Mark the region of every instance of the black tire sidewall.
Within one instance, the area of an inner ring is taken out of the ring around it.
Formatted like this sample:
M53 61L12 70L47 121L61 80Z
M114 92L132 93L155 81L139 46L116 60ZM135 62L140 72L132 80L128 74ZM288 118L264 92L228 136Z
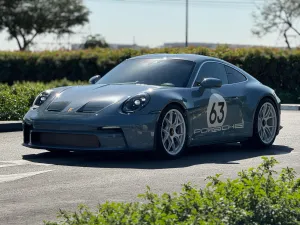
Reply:
M175 159L181 156L182 156L185 151L187 142L187 135L188 129L187 122L187 118L186 114L179 106L175 105L169 105L164 109L160 115L156 131L156 153L161 157L169 159ZM166 114L173 109L175 109L179 111L182 115L184 119L186 131L185 136L185 140L182 148L178 154L174 155L169 154L165 149L163 145L161 135L161 131L163 120Z

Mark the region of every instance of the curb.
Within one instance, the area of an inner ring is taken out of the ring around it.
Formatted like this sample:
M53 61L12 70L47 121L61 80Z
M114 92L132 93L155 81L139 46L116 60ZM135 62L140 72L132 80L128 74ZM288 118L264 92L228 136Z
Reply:
M0 121L0 132L9 132L18 131L22 131L22 121Z
M282 104L281 106L281 110L289 110L296 111L300 111L300 105L292 104Z

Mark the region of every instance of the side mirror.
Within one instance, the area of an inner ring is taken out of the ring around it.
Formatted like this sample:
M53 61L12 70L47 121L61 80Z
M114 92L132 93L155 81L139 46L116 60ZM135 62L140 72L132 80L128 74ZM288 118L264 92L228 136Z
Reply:
M89 79L89 83L91 84L95 84L96 82L100 80L101 76L100 75L96 75L94 76Z
M202 87L207 88L218 88L222 86L222 81L220 79L214 78L205 78L200 84Z

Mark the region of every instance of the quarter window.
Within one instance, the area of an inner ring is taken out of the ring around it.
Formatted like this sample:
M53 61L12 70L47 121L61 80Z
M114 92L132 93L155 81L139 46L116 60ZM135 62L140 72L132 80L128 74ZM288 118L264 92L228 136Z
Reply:
M222 82L222 84L227 84L228 82L225 68L223 64L212 62L206 62L208 63L204 63L199 73L195 83L194 86L200 86L200 83L206 78L217 78L221 80Z
M225 67L228 79L228 83L230 84L237 83L241 82L246 81L246 77L242 74L236 70L230 67L226 66Z

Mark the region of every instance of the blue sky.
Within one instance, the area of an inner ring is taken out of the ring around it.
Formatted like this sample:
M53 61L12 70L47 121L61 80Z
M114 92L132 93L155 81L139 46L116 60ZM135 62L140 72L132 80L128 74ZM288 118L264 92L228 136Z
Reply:
M61 46L66 46L67 43L76 43L80 42L89 34L100 34L104 36L107 42L114 43L131 44L135 38L136 44L152 47L159 46L166 42L185 42L185 4L159 3L143 3L142 0L133 3L127 2L103 0L83 0L92 13L90 16L90 24L82 28L76 29L79 33L70 37L60 38ZM255 7L248 6L244 7L239 6L225 7L203 4L205 5L190 3L189 30L189 41L196 42L243 44L274 46L286 46L280 37L275 33L260 39L251 34L251 29L253 24L253 20L251 14ZM43 49L48 48L53 49L58 48L55 37L47 35L36 39L37 44L33 49ZM12 50L17 49L16 41L8 41L6 32L0 33L0 50Z

